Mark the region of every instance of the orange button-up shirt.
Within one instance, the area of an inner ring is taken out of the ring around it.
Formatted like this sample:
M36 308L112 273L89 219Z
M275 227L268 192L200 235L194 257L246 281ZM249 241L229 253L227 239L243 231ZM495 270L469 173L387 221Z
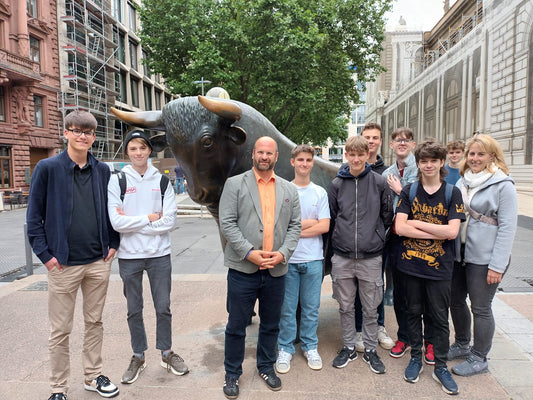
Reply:
M275 181L276 179L273 171L270 178L266 181L258 175L254 168L254 172L257 184L261 204L261 208L263 224L263 250L268 251L273 251L274 235L275 211L276 200L275 189Z

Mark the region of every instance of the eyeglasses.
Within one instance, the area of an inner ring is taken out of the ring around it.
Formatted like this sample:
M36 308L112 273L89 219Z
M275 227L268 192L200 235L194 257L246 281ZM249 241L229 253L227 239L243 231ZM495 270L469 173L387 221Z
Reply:
M401 138L403 139L399 139L393 140L394 143L401 144L408 144L414 141L410 139Z
M72 132L76 137L80 137L82 134L86 136L84 137L89 137L94 135L94 131L92 130L87 130L83 131L79 129L65 129L68 130L70 132Z

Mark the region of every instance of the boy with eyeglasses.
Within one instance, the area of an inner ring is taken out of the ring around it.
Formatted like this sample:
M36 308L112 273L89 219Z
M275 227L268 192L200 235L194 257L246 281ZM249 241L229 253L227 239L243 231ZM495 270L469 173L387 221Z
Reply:
M27 232L32 249L48 270L48 310L51 329L49 340L51 400L66 400L70 370L69 339L72 328L77 293L80 287L83 295L83 314L85 327L82 357L85 378L84 389L94 391L107 398L117 396L120 390L102 373L102 360L101 356L103 337L102 314L107 292L112 260L119 245L119 234L112 229L107 212L107 187L111 171L107 165L96 160L89 150L95 140L96 118L86 111L73 111L64 118L64 135L67 140L67 149L56 156L40 161L34 169L31 182L27 213Z

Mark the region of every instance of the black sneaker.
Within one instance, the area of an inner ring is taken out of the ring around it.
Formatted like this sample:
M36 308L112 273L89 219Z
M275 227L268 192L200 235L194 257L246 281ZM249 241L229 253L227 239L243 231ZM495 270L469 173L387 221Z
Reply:
M273 390L274 391L278 391L280 390L282 386L281 379L275 374L274 370L272 370L268 372L259 373L259 375L265 382L269 389Z
M66 394L62 393L53 393L49 398L48 400L67 400L67 398Z
M225 378L225 382L223 387L223 391L226 398L231 399L235 399L237 398L239 394L238 379L236 378L226 376Z
M363 361L369 365L371 371L377 374L384 374L386 371L385 365L383 363L377 353L376 350L365 350L365 351L363 355Z
M115 397L119 394L119 390L109 379L109 378L103 375L101 375L91 381L85 381L84 386L85 390L97 392L101 396L107 398Z
M452 395L456 395L459 393L457 385L448 369L445 367L440 367L434 369L432 376L434 380L441 384L442 390L446 393Z
M412 357L406 369L404 374L404 378L407 382L414 383L418 382L420 373L422 372L423 368L422 360L414 357Z
M355 349L349 349L348 347L344 346L338 353L338 354L333 361L332 365L336 368L343 368L350 362L357 359L357 353Z

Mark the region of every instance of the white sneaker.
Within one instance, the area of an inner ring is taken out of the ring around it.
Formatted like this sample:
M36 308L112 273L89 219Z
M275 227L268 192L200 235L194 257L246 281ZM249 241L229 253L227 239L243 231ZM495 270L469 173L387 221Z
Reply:
M363 342L362 333L363 332L356 332L355 347L356 351L362 353L366 352L365 351L365 347Z
M280 349L278 355L278 357L276 361L275 366L277 372L283 374L289 372L290 368L290 362L292 358L292 354L291 354L287 352L282 349Z
M381 347L387 350L389 350L393 348L395 344L395 343L388 335L384 326L379 326L378 329L378 341Z
M308 351L304 352L304 356L307 358L309 368L313 369L314 370L321 370L322 368L322 360L316 348Z

